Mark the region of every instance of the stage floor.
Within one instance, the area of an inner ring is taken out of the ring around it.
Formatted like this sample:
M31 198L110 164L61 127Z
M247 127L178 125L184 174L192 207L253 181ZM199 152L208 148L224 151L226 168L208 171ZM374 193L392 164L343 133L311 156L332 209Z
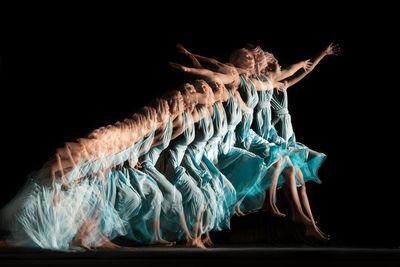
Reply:
M177 246L168 248L156 247L147 247L90 251L56 251L37 249L20 248L16 249L0 249L0 266L73 266L125 266L201 266L253 266L262 264L264 266L386 266L400 266L400 249L377 248L315 247L268 247L264 245L236 246L219 246L207 249L196 249Z

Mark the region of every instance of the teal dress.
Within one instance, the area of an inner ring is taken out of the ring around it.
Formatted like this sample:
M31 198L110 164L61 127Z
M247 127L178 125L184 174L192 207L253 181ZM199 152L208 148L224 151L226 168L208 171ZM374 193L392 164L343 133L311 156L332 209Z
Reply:
M214 131L213 126L212 119L206 107L203 115L203 109L197 108L201 118L198 123L194 123L195 135L194 139L188 147L183 158L182 165L186 169L189 174L195 181L197 185L201 190L204 195L205 199L208 203L207 209L204 215L203 219L202 232L218 229L218 221L220 218L220 213L218 205L217 195L222 193L222 190L220 186L213 188L212 183L213 178L209 170L201 166L203 156L207 142L213 135ZM208 120L204 117L207 116Z
M227 130L218 147L218 159L216 163L217 167L231 183L235 189L236 193L236 204L240 206L241 210L246 213L251 211L255 207L241 205L244 199L248 196L251 198L258 195L260 190L257 185L264 179L267 173L267 167L262 158L242 148L235 147L236 139L235 130L237 126L242 120L242 112L239 99L237 97L237 104L235 103L234 98L229 91L229 96L228 101L223 104L224 106Z
M258 135L251 127L253 120L254 110L257 105L259 101L258 93L254 84L249 79L250 87L245 80L242 75L240 75L241 83L239 87L239 92L241 96L247 107L243 114L241 122L237 125L236 130L236 145L249 151L263 158L265 163L267 167L269 167L278 160L278 153L282 151L278 146L274 144L269 142Z
M164 168L160 170L165 176L178 190L182 196L182 202L186 223L193 236L192 230L195 223L200 221L202 211L205 207L206 201L202 192L197 185L195 180L190 176L185 168L181 164L186 151L189 144L194 140L195 134L194 124L192 120L189 124L188 114L184 111L183 116L183 126L184 130L183 133L171 141L169 146L166 150Z
M156 241L155 222L160 216L162 199L163 199L162 193L158 187L156 181L144 172L134 168L129 168L125 170L126 177L128 177L131 185L137 191L141 198L141 207L137 215L129 220L129 228L126 237L131 240L141 244L151 244ZM130 158L132 166L135 166L138 161L138 158L149 152L154 137L155 127L154 127L152 132L145 140L141 139L135 146L135 153L132 153ZM141 150L143 151L141 153L137 152Z
M166 128L162 136L161 135L162 142L161 144L150 149L149 152L144 155L144 158L141 164L144 172L154 179L162 193L163 199L161 206L160 228L162 237L167 240L176 240L180 238L184 232L180 222L180 218L183 213L182 195L172 183L159 171L155 167L157 161L162 151L166 149L170 142L172 134L172 125L171 118L169 118Z
M285 146L285 140L277 134L277 133L271 122L272 116L271 101L273 97L273 89L269 90L257 91L258 96L259 100L254 110L254 117L252 125L252 129L261 137L266 140L272 143ZM270 83L272 89L272 84L270 80L266 75L262 75L262 79L255 77L261 82L266 81Z
M275 117L272 121L272 125L276 128L278 133L285 141L288 145L288 149L292 151L302 151L302 157L300 158L298 157L293 160L296 164L300 166L305 182L309 181L313 181L317 183L322 183L318 177L318 171L323 162L326 160L326 155L322 153L313 150L309 148L303 144L295 141L296 140L291 121L291 117L288 110L288 102L287 91L285 87L281 99L275 94L271 100L271 102Z
M84 223L90 223L91 229L86 235L85 244L94 247L102 245L103 236L110 239L126 233L126 222L122 220L112 204L106 198L105 186L106 180L104 174L100 171L104 158L99 158L98 160L88 159L83 159L74 170L66 174L65 178L69 186L68 190L62 189L59 176L55 183L57 203L53 205L54 195L50 170L45 167L30 174L25 184L13 199L4 207L0 211L0 227L10 233L6 240L18 246L31 247L60 250L78 249L69 246Z
M276 145L279 149L279 153L281 156L288 156L296 170L299 168L304 167L306 164L305 158L306 154L304 150L298 147L295 149L289 149L287 141L285 139L278 135L271 120L272 116L271 102L273 101L273 90L268 90L264 89L266 90L257 91L259 98L259 100L254 110L254 117L252 125L252 129L256 132L255 133L272 144ZM277 188L281 187L285 181L285 180L282 174L282 171L289 166L286 157L283 157L278 181ZM263 82L269 82L272 89L273 85L267 76L263 75L261 79L257 76L254 77L259 80L263 87ZM300 181L297 179L296 181L298 186L301 185ZM298 177L296 171L296 179Z
M259 97L255 86L251 80L247 83L244 78L240 74L241 83L239 87L239 92L243 100L246 104L247 108L243 114L241 122L237 125L236 132L236 145L249 151L263 158L265 164L267 168L267 172L264 178L260 182L255 185L253 190L254 194L250 196L248 195L243 201L241 205L246 209L254 210L262 208L265 198L265 191L270 187L272 176L275 170L272 165L279 159L279 155L284 155L288 152L279 145L272 143L258 135L251 127L253 120L254 110L259 102ZM283 159L282 166L285 166L285 162ZM283 169L282 167L279 171L281 173Z
M204 149L205 150L200 165L203 169L208 170L212 177L211 183L212 187L217 194L217 204L219 209L218 214L217 224L215 229L219 230L224 229L230 229L230 220L234 213L234 207L236 203L236 191L234 187L231 183L225 176L216 166L218 162L219 147L223 137L225 136L228 130L228 126L224 108L222 107L223 116L222 117L216 102L213 106L212 124L213 122L214 134L208 141Z
M139 153L134 149L138 149L139 146L132 145L132 146L121 151L113 155L112 159L109 163L110 167L106 174L107 175L106 182L107 180L106 193L106 197L109 202L114 206L120 216L124 221L128 221L139 213L142 204L140 195L134 188L131 184L126 169L121 167L129 158L131 153Z

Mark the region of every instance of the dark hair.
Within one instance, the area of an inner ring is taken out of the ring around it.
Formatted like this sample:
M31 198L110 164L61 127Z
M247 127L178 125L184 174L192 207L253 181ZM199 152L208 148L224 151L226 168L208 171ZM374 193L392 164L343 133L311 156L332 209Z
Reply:
M237 62L240 56L243 52L245 50L249 50L245 48L241 48L239 49L235 49L237 50L232 51L231 55L230 53L229 62L231 63L235 66L237 67Z

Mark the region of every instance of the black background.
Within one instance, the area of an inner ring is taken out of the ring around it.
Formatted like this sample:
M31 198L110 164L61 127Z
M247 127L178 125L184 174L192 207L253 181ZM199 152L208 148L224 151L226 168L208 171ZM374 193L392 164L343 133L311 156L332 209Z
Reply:
M340 56L325 57L311 74L298 84L289 89L289 107L297 140L318 151L324 152L328 158L319 171L322 185L308 184L308 192L313 210L321 228L332 235L332 244L345 246L400 247L398 211L397 180L399 176L395 111L396 107L396 46L393 41L392 16L388 16L389 7L375 7L338 5L300 8L274 7L267 4L230 4L219 9L205 4L183 10L170 6L131 7L114 9L91 7L48 7L51 11L44 11L36 6L32 12L28 6L21 14L17 8L14 16L7 17L4 26L1 56L2 153L4 157L2 169L1 207L9 200L22 185L27 174L39 168L63 142L85 136L89 131L127 117L162 91L175 87L187 79L169 67L168 61L186 63L176 51L175 45L178 41L193 52L227 62L230 52L246 43L254 43L274 53L283 66L309 58L332 41L341 45Z

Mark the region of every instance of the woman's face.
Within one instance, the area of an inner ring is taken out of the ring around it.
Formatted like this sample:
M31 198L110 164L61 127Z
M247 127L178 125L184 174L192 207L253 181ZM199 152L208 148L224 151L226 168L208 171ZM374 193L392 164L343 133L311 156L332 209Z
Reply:
M267 58L264 53L260 53L254 58L258 59L256 60L259 70L261 70L265 69L268 65L268 63Z
M204 80L200 80L195 83L195 87L197 94L198 104L205 105L212 105L214 102L215 104L214 94L211 88Z
M184 99L181 93L182 92L177 91L177 93L168 100L169 105L169 109L171 112L171 114L177 114L182 113L185 108Z
M228 92L225 86L222 82L223 81L214 81L211 83L213 90L214 95L214 99L217 103L217 101L221 101L223 102L227 101L228 96Z
M278 62L275 58L275 60L269 63L268 64L266 69L270 72L280 73L281 71L281 64L280 66Z
M237 60L237 67L250 71L252 74L255 70L255 61L254 57L252 53L246 49L241 49Z
M270 72L281 72L281 65L279 65L278 61L274 56L272 53L266 52L264 53L267 63L266 69Z
M185 106L185 110L189 112L192 112L197 104L198 104L197 94L195 89L193 85L188 83L186 85L185 83L184 89L185 93L183 95L184 102Z

